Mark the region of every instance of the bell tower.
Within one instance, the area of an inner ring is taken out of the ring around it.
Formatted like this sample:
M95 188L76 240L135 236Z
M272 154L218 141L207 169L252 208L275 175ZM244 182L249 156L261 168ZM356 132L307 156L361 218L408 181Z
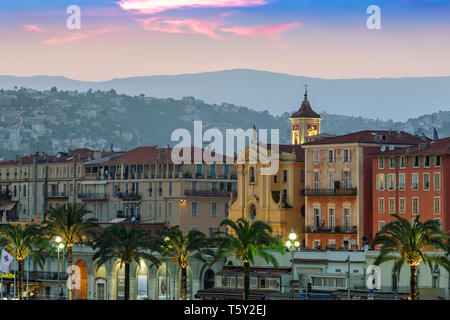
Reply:
M306 142L307 137L315 136L320 134L320 123L322 119L320 115L313 111L310 104L308 100L307 84L304 84L305 90L304 99L299 110L290 117L291 123L291 144L296 145L302 144Z

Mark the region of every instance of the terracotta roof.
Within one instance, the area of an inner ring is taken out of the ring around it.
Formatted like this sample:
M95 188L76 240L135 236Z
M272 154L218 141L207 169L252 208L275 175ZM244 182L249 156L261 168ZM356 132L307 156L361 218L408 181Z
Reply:
M421 145L416 145L411 147L405 148L405 147L392 150L386 150L385 152L377 151L369 156L384 156L407 155L450 155L450 137L425 143L426 148L421 148Z
M124 163L129 164L159 163L167 163L174 162L172 158L172 150L177 151L172 148L158 148L155 146L144 146L142 147L138 147L128 152L126 152L120 156L104 163L104 165L116 165ZM191 152L190 158L192 163L194 160L194 154L196 150L201 152L205 150L199 148L193 147L180 147L178 154L182 157L185 151ZM228 157L223 156L224 164L227 158Z
M20 157L20 165L30 165L34 163L34 157L38 161L43 161L47 159L48 161L53 163L58 162L69 162L73 161L73 157L76 156L78 161L86 161L91 159L89 158L94 156L94 151L90 149L84 148L77 149L66 152L60 152L63 156L60 158L54 155L46 155L37 153L32 155ZM19 165L19 161L15 160L9 160L0 162L0 166L15 165Z
M304 117L309 118L321 118L321 116L312 110L310 103L307 98L307 92L305 92L304 99L299 110L290 117L293 118L300 118Z
M280 155L282 153L291 153L295 150L296 157L296 161L303 162L305 161L305 154L304 150L301 145L283 144L279 144L281 145L278 145ZM266 150L271 150L272 148L272 144L268 144L264 146L268 149Z
M339 136L324 139L305 143L303 146L329 144L357 143L389 144L412 145L417 145L422 142L419 138L412 135L406 132L401 131L400 133L396 131L382 130L365 130L361 131ZM431 141L429 138L425 137L426 141Z

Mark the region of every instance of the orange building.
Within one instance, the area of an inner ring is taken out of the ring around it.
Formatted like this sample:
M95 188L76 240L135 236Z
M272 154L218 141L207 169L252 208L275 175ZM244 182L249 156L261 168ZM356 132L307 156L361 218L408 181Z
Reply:
M310 248L320 247L325 248L360 247L364 241L372 239L372 158L366 157L381 148L379 147L390 148L414 146L421 142L418 138L405 132L397 132L377 130L366 130L341 136L308 142L302 145L305 150L305 186L306 224L305 228L306 246Z
M373 180L372 184L373 196L373 234L377 233L383 226L393 220L392 214L396 214L412 221L419 213L422 221L433 219L439 220L444 230L448 232L450 228L450 208L446 203L450 196L450 138L429 142L425 141L416 146L408 148L380 151L372 155Z

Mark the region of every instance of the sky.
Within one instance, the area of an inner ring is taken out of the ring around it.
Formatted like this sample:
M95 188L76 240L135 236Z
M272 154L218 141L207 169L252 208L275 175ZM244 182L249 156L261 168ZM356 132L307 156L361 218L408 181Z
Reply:
M450 76L450 1L444 0L203 0L0 0L0 74L20 76L43 75L57 75L79 80L97 81L136 76L193 73L241 68L254 69L320 78L358 78ZM372 15L366 11L370 5L378 5L381 15L381 29L369 30L365 22ZM65 24L72 14L66 10L71 4L80 7L80 29L69 30Z

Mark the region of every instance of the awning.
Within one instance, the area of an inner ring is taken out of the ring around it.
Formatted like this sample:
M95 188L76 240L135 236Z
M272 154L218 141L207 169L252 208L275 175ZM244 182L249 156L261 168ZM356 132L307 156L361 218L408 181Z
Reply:
M83 185L103 185L107 184L108 181L84 181L80 183Z
M11 210L16 206L17 202L2 202L0 205L0 212L2 212L6 210L6 211L10 211Z

